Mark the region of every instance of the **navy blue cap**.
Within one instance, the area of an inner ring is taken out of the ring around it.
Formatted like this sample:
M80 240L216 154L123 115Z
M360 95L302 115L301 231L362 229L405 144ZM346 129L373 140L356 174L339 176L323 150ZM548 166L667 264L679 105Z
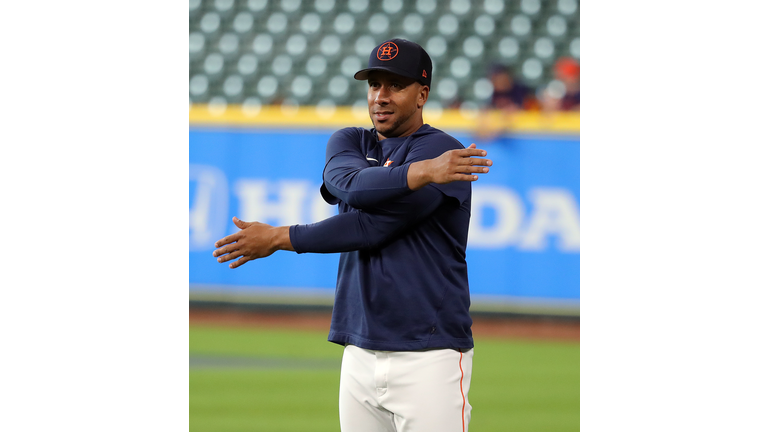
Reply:
M367 80L369 71L379 70L388 71L398 75L411 78L430 88L432 75L432 64L431 59L425 50L419 45L413 42L402 39L391 39L382 43L372 50L369 59L368 68L361 70L354 74L354 78L358 80Z

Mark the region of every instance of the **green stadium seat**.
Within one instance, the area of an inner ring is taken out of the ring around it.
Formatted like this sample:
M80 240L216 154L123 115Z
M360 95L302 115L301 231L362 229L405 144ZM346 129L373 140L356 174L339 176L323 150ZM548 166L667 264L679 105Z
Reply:
M246 6L248 11L252 13L257 14L264 12L267 8L268 4L268 0L247 0Z
M320 16L316 13L307 13L302 17L299 25L301 32L308 36L312 36L316 35L320 32L322 24L322 20Z
M214 0L214 9L217 11L221 18L225 19L230 17L234 14L235 10L235 4L234 0Z
M232 33L224 33L220 38L218 42L218 50L224 57L226 59L230 60L238 56L239 52L239 38L236 34Z
M207 96L209 83L208 78L202 74L198 74L193 76L190 80L189 88L190 100L195 103L203 102L203 101L207 100Z
M252 49L255 55L259 58L267 59L272 57L274 45L273 38L272 36L268 34L262 33L255 36L252 43Z
M425 50L429 53L431 58L434 62L438 62L444 58L448 48L447 42L445 38L441 36L437 35L429 38L425 47Z
M287 39L285 47L288 54L295 59L296 58L302 58L307 52L307 41L306 37L300 34L293 34Z
M578 4L577 0L557 0L557 9L561 14L566 15L575 15L578 8Z
M474 100L479 103L483 104L487 104L490 100L494 90L493 85L489 79L483 77L476 80L473 85L473 92Z
M271 67L271 71L276 77L280 77L285 76L291 72L293 66L293 62L290 56L282 54L275 57L272 62Z
M578 60L580 57L580 49L579 51L580 46L579 37L577 37L572 40L571 41L569 45L569 50L570 56Z
M357 55L349 55L342 60L339 68L339 72L346 77L352 77L358 71L364 68L363 63Z
M332 15L335 9L336 5L335 0L314 0L314 9L318 14L323 15Z
M449 8L451 12L457 16L462 16L467 15L471 8L471 4L469 0L451 0Z
M371 52L376 46L378 41L372 36L367 34L364 34L356 39L354 46L354 51L357 56L363 58L367 59Z
M214 52L207 55L203 64L203 69L209 81L216 81L222 76L224 69L224 58L221 53Z
M556 40L561 40L567 36L568 29L567 20L563 17L559 15L553 15L548 18L546 22L546 32L548 36Z
M237 63L237 70L240 75L247 81L248 81L255 77L256 73L258 69L258 59L253 53L247 53L242 55L239 59Z
M543 61L552 60L555 54L555 45L551 39L547 37L539 37L535 42L533 48L533 52L539 59Z
M292 16L300 12L301 8L301 0L280 0L280 10L288 16Z
M278 85L279 84L277 78L271 75L264 75L258 82L256 87L256 91L263 101L268 103L275 99L276 95L277 95Z
M313 81L309 77L305 75L299 75L294 78L291 83L290 91L291 97L293 97L297 102L301 103L305 102L311 98L312 94Z
M402 32L406 34L409 40L417 39L419 37L423 34L425 26L423 17L417 13L408 13L404 18L402 22L401 28Z
M369 4L368 0L348 0L347 5L347 10L354 15L364 15L368 10Z
M253 15L249 12L239 12L235 17L232 24L232 30L239 34L246 34L252 31L254 27L254 22Z
M336 75L331 78L328 82L327 87L327 94L338 104L342 104L347 100L349 95L350 79L347 78L341 75Z
M520 10L527 15L532 17L538 15L541 10L541 0L520 0Z
M450 14L445 14L440 17L437 22L437 30L439 34L448 40L453 40L457 36L459 29L459 19L455 15L448 13Z
M504 11L504 0L485 0L483 4L483 10L488 14L492 16L500 16Z
M325 36L321 41L320 46L320 52L324 55L330 60L338 57L341 51L341 40L338 36L334 34L330 34Z
M380 13L374 13L368 20L367 25L367 29L370 34L379 39L385 39L389 38L390 23L389 19L386 14Z
M308 59L305 65L305 70L307 75L311 77L321 77L325 75L327 68L327 62L324 56L318 54L313 56Z
M449 68L449 72L452 78L453 78L460 84L461 84L467 81L471 78L472 68L472 62L467 58L463 56L456 56L450 63Z
M244 81L241 75L231 75L226 78L223 83L223 91L226 97L228 102L232 103L241 101L243 98Z
M206 12L202 17L200 21L200 30L206 34L212 35L218 33L220 29L221 19L218 13L212 12Z
M527 58L522 64L521 73L522 71L522 77L530 83L538 83L542 76L544 71L542 62L536 58Z
M189 0L189 17L190 21L191 21L198 18L202 11L203 10L202 5L202 0Z
M389 0L381 2L382 11L391 16L395 16L403 13L403 0Z
M501 39L498 43L497 50L498 54L505 64L508 64L518 58L520 51L520 45L516 38L510 36L506 36Z
M205 54L205 36L200 32L194 32L189 34L189 55L190 61L202 59Z
M349 13L345 12L340 14L334 19L333 24L333 28L337 36L345 38L351 35L355 27L355 18Z
M476 35L485 39L492 37L496 28L496 23L494 19L489 15L482 14L476 17L473 24L474 26L474 32Z
M464 39L462 46L463 52L465 56L474 61L476 61L483 58L484 52L485 47L483 41L480 37L472 35Z
M288 18L284 13L280 12L275 12L270 15L266 23L266 27L269 33L274 36L284 35L286 33L288 25Z
M524 39L530 37L532 33L532 25L531 20L527 15L520 14L513 17L509 22L510 23L509 27L513 35L519 39Z
M425 16L433 15L436 11L437 5L437 0L416 0L416 11Z

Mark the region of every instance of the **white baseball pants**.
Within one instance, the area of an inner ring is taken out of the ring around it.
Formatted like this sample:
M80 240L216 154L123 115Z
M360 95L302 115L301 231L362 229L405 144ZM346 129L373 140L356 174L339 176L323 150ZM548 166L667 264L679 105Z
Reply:
M471 379L473 348L462 352L452 349L436 349L413 351L373 351L349 345L344 348L341 370L339 405L341 432L466 432L469 426L471 406L467 398Z

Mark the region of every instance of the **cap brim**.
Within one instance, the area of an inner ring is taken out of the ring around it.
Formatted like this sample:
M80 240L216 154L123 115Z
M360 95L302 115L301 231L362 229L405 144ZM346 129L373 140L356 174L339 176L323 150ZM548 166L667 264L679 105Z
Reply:
M396 75L411 79L424 85L430 86L424 82L420 77L410 76L397 69L390 67L380 67L373 67L361 70L355 73L353 77L357 80L367 80L369 76L370 72L377 71L384 71L392 73Z
M397 74L398 75L405 76L395 71L390 68L382 67L373 67L371 68L363 69L354 74L354 78L357 80L367 80L370 72L375 71L385 71Z

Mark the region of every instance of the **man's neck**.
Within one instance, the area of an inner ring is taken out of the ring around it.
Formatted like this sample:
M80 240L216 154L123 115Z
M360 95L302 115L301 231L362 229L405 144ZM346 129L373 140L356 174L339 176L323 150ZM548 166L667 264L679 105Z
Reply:
M377 131L378 140L380 141L384 140L388 138L395 138L406 137L411 135L420 129L424 124L423 119L419 119L419 121L414 127L410 127L407 131L399 135L395 136L386 137Z

